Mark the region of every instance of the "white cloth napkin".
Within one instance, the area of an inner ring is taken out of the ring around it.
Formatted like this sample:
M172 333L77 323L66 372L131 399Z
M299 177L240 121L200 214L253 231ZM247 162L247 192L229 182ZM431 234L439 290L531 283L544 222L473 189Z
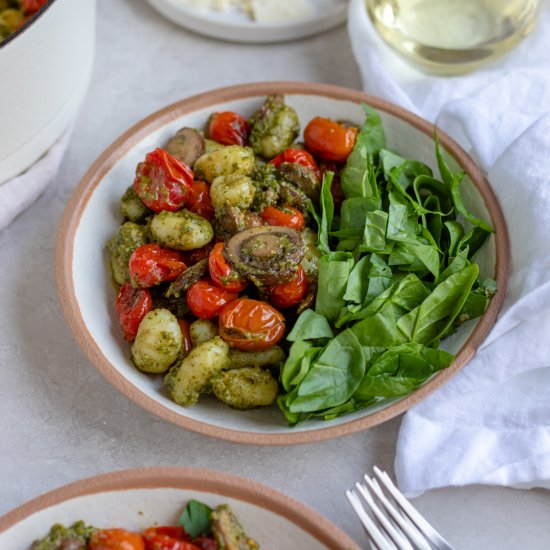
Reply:
M398 58L376 34L364 10L364 0L351 0L349 16L349 33L366 91L399 104L433 121L461 143L486 171L504 212L511 242L511 269L508 289L499 319L474 358L446 385L408 412L403 419L397 443L395 467L400 489L409 494L417 494L431 488L477 483L524 487L550 487L550 62L547 39L550 32L550 3L545 3L535 31L506 57L477 72L465 76L446 78L423 75Z
M72 133L72 125L51 148L47 153L34 164L24 173L0 185L0 231L6 227L22 212L35 202L50 183L54 180L67 147Z

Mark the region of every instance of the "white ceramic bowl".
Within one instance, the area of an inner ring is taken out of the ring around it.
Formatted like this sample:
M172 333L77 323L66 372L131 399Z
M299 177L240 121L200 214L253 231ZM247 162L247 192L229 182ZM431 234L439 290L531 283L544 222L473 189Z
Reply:
M95 0L51 0L26 24L0 44L0 73L2 77L0 87L0 118L2 125L0 136L0 184L24 171L44 154L70 124L83 98L90 79L93 62L95 24Z
M407 397L383 401L378 406L351 414L329 422L309 421L290 429L276 406L243 412L233 410L211 398L205 397L195 406L186 409L172 402L164 390L162 379L141 373L131 364L129 344L123 340L114 309L116 293L111 281L105 243L116 231L122 220L118 210L120 196L132 181L136 165L148 151L163 143L182 126L204 127L208 117L214 111L234 110L248 116L258 108L269 93L284 93L288 104L296 109L303 125L316 115L362 123L365 115L359 105L363 100L381 112L389 147L406 157L424 161L438 173L435 161L432 125L399 107L355 91L321 84L268 82L221 89L184 100L152 115L129 130L101 155L80 183L68 205L58 232L57 271L59 296L67 321L77 340L92 362L114 386L142 406L161 417L193 431L238 442L260 444L290 444L323 440L358 431L382 422L406 410L445 382L471 358L493 324L504 295L508 258L506 227L497 201L479 169L460 147L446 135L439 133L441 146L450 156L451 168L465 170L467 177L462 189L466 203L476 215L489 221L496 230L477 259L483 276L496 278L499 290L486 313L479 321L463 325L459 331L446 341L446 349L457 354L454 363Z
M358 546L339 529L314 511L275 490L243 478L204 469L182 468L148 468L122 471L82 480L41 496L0 518L0 549L5 550L28 550L33 541L46 535L54 523L71 524L79 520L101 528L120 527L135 531L141 531L153 525L175 525L184 506L191 499L196 499L214 507L223 503L231 505L250 535L260 543L261 548L313 550L358 550Z
M260 23L250 20L248 15L237 10L220 11L209 9L200 9L190 6L181 0L147 0L150 5L163 15L175 23L191 31L217 39L247 43L265 43L284 42L310 36L326 31L344 23L347 17L348 6L346 0L314 0L315 8L315 13L310 16L271 23Z

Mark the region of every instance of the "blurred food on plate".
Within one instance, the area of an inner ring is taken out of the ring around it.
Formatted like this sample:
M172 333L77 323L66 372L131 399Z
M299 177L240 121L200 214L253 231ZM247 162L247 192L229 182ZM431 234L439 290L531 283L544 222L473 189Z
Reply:
M180 0L184 3L192 7L202 9L209 9L218 11L235 10L245 12L250 16L252 20L262 23L269 23L276 22L287 19L297 19L313 15L315 11L312 0Z
M0 0L0 43L19 28L43 6L49 0Z

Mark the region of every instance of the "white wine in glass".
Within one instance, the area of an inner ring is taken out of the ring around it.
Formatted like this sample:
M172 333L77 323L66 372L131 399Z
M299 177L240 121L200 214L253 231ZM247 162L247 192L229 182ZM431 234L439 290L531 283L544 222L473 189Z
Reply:
M365 0L367 11L374 26L383 39L399 53L426 71L439 74L457 74L470 71L482 64L508 51L533 29L543 0Z

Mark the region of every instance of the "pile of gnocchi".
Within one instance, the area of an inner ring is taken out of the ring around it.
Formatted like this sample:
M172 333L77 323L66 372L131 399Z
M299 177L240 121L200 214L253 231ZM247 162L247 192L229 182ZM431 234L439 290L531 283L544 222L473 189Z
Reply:
M327 170L337 174L354 146L357 130L354 126L319 117L312 119L304 130L304 144L294 143L301 131L298 116L281 95L271 95L249 120L234 112L213 112L204 129L182 128L161 147L147 153L136 169L134 181L121 198L122 225L107 244L113 278L119 289L115 307L124 337L131 345L131 356L137 370L154 375L163 375L167 392L177 404L187 407L195 404L203 394L211 394L231 407L241 410L270 405L276 400L279 390L279 371L287 356L284 339L300 313L315 303L318 271L317 226L314 220L319 203L322 177ZM336 204L342 197L337 176L333 178L331 191Z

